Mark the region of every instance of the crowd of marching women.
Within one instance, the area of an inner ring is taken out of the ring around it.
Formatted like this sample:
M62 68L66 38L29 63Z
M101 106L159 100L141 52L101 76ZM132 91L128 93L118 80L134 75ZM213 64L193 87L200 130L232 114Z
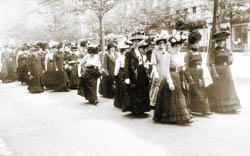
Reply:
M78 47L71 44L59 43L38 43L34 45L24 44L21 48L3 47L1 58L2 65L1 74L2 83L12 82L17 80L24 84L28 85L28 89L30 93L41 93L46 89L58 91L68 91L71 89L78 89L78 95L82 96L92 104L98 105L97 89L104 98L114 98L114 106L121 109L122 112L131 112L133 116L140 117L145 117L147 112L154 110L153 121L161 123L186 124L192 122L192 115L195 114L205 116L210 115L214 112L219 113L236 113L240 106L240 102L237 95L229 66L232 64L232 54L225 46L226 40L230 34L226 30L222 30L213 35L217 47L210 52L207 60L205 60L199 50L199 43L202 37L199 31L192 30L186 35L182 32L167 36L159 34L147 38L142 30L132 34L130 38L126 41L123 47L117 47L117 42L110 42L107 46L106 52L102 53L98 47L92 45L83 40ZM204 60L209 65L209 75L211 79L210 83L205 82L205 77ZM180 51L185 41L188 45L188 50L185 54L185 58L181 57ZM98 79L100 79L100 85L97 86Z

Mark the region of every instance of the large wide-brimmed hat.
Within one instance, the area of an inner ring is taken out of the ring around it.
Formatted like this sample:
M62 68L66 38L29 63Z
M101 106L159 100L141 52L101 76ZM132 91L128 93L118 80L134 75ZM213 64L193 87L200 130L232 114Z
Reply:
M113 47L116 48L117 48L117 46L115 42L110 42L107 46L107 48L108 50Z
M166 44L168 40L168 36L166 35L157 34L155 37L155 42L157 45L161 42L159 41L164 41Z
M216 41L224 40L228 39L228 38L230 35L228 28L221 28L220 30L213 35L213 39Z
M130 41L134 42L132 41L136 40L139 40L140 41L144 39L145 38L144 33L144 31L142 30L135 32L131 35Z
M75 51L79 48L77 46L71 46L71 51Z
M194 44L200 41L202 37L199 31L197 30L190 30L188 37L188 43L190 44Z
M170 42L171 46L178 45L178 44L182 44L187 40L187 36L184 32L181 32L177 33L170 37L168 41Z

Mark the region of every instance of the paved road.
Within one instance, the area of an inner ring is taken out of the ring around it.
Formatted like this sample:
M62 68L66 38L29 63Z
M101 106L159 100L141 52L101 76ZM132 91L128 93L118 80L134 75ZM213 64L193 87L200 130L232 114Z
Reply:
M24 86L18 83L4 84L0 84L0 138L0 156L5 156L1 152L16 156L119 156L139 156L137 155L150 156L154 155L161 156L227 156L250 155L250 140L249 136L250 128L250 107L249 102L250 78L246 77L244 73L239 72L239 66L233 66L232 69L236 76L236 86L243 108L239 114L229 115L215 114L208 118L195 117L193 125L187 126L156 124L152 122L152 112L150 112L149 117L142 119L134 118L113 107L112 100L100 98L100 102L98 106L88 105L82 97L76 95L76 91L64 93L59 93L48 91L42 94L29 94ZM242 63L239 59L238 63Z

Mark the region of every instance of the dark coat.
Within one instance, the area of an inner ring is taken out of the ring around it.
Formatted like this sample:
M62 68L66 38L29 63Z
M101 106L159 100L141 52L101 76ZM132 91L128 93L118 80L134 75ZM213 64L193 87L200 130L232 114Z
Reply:
M126 91L128 95L127 98L126 102L123 106L122 111L124 112L129 111L135 113L139 113L146 112L150 111L149 91L149 78L147 74L146 70L143 65L139 65L139 61L135 53L134 49L131 49L125 56L125 66L124 71L125 69L125 79L130 79L130 85L126 85Z

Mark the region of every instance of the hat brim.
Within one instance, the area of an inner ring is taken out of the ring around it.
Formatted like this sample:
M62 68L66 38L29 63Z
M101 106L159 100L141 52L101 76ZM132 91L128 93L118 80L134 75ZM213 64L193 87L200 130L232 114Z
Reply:
M133 37L129 40L132 42L136 40L139 40L140 41L144 39L141 37Z
M216 33L213 35L213 37L216 41L217 40L224 40L229 39L227 38L231 35L229 34L231 33L224 31Z
M156 41L157 46L158 45L160 41L164 41L166 44L168 39L166 38L162 38L157 40Z

